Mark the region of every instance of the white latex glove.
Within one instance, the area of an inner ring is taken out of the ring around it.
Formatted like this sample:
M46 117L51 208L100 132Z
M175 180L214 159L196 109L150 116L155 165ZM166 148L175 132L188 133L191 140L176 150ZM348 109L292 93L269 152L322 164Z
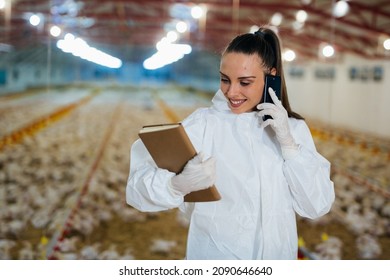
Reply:
M262 103L256 106L258 110L261 110L257 113L262 121L264 115L269 115L273 118L262 122L261 125L264 128L270 125L274 131L277 139L280 144L283 158L286 159L292 158L294 156L298 153L299 148L291 134L288 121L288 114L286 110L283 106L281 102L277 97L273 89L269 87L268 91L274 103Z
M216 179L216 168L215 159L211 157L210 159L204 160L204 156L201 152L188 162L181 173L176 175L171 179L169 187L176 193L184 196L185 195L191 192L206 189L214 184Z

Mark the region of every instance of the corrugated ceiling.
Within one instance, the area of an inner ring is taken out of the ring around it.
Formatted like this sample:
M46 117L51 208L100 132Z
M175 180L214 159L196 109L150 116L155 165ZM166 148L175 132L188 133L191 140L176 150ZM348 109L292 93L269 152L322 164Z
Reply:
M370 59L390 59L389 51L385 51L382 46L383 41L390 36L390 0L349 0L350 11L345 17L336 18L331 16L333 0L294 0L290 1L278 0L205 0L201 1L171 0L160 1L156 0L84 0L80 1L72 0L13 0L0 13L0 44L2 51L30 48L53 41L47 30L53 24L60 26L66 32L70 32L81 37L91 44L102 45L106 47L116 49L120 56L126 57L126 50L135 46L154 46L179 19L191 21L191 30L181 37L181 42L189 43L195 48L215 52L219 52L234 35L244 32L248 32L251 26L268 24L275 13L279 13L284 17L279 29L284 47L295 51L299 60L317 59L319 46L325 42L334 44L337 54L350 53ZM189 7L199 4L207 8L206 20L189 20ZM298 30L294 28L295 17L298 10L305 10L309 15L303 27ZM42 15L43 23L36 27L31 26L27 19L32 12Z

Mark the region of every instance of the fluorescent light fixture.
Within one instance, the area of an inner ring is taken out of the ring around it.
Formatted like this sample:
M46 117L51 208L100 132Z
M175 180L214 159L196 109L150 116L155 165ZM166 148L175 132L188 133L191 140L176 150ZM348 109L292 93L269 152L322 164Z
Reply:
M150 57L143 62L143 67L148 70L154 70L160 68L177 61L182 58L187 54L191 53L192 49L190 45L186 44L175 44L171 43L166 40L161 40L156 46L158 51Z
M65 37L57 42L57 47L66 53L70 53L76 56L86 60L109 68L120 68L122 65L122 61L119 59L103 52L93 47L90 47L83 39L75 37L73 34L67 33Z
M168 41L172 43L173 42L177 41L178 37L178 34L174 31L169 31L167 34L166 39L167 37Z

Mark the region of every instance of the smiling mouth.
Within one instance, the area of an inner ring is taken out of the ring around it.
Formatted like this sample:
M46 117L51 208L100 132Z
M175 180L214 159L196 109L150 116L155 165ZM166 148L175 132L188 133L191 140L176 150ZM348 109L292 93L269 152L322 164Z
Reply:
M236 108L242 105L246 100L247 99L235 100L229 99L230 103L233 108Z

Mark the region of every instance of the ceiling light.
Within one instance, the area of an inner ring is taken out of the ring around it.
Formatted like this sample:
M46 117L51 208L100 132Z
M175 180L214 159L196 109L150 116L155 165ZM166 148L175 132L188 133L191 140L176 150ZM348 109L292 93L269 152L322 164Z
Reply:
M307 19L308 15L306 11L302 10L299 10L296 14L296 20L301 23L304 23Z
M259 26L255 25L252 25L250 29L249 33L254 33L259 30Z
M390 50L390 38L388 39L387 39L383 42L383 46L386 50Z
M161 50L167 47L165 46L171 43L171 41L170 43L167 37L163 37L160 41L156 43L156 48L157 50Z
M34 26L38 26L40 24L41 20L41 19L38 15L34 14L30 16L29 20L30 24Z
M334 5L333 10L332 12L333 16L337 17L337 18L345 16L349 11L349 5L346 1L342 0L340 1L339 1Z
M294 51L290 50L286 50L283 54L283 59L289 62L293 61L296 57L296 55Z
M65 41L71 41L75 39L75 36L73 34L69 33L67 33L64 37Z
M179 33L183 33L187 31L188 27L187 23L186 23L183 21L179 21L176 25L176 29Z
M326 57L331 57L333 56L335 52L333 46L329 45L327 45L323 47L322 50L322 55Z
M272 16L271 21L271 25L278 26L282 23L283 17L281 13L276 13Z
M52 26L50 29L50 34L54 37L58 37L61 33L61 29L57 26Z
M170 31L166 34L168 35L166 36L169 42L172 42L170 43L177 41L178 37L178 34L174 31Z
M103 52L93 47L90 47L85 41L80 38L77 38L72 34L69 33L65 35L64 39L57 41L57 47L66 53L70 53L76 56L94 63L110 68L120 68L122 65L122 61L119 59Z
M165 43L167 44L160 45L157 52L143 62L143 67L148 70L154 70L175 62L179 60L184 57L184 55L191 53L192 49L190 45L184 44L177 44Z
M0 9L4 9L6 4L5 1L6 0L0 0Z
M194 6L191 10L191 15L194 19L198 19L202 17L204 14L204 10L199 6Z

